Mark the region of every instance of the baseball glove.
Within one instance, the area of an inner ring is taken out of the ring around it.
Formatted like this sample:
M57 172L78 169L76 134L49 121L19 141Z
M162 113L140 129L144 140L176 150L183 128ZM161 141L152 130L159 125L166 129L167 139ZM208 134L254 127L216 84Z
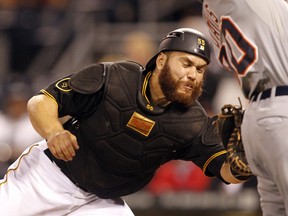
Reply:
M216 120L218 132L223 144L227 151L227 160L229 163L233 173L235 177L246 176L251 176L252 174L248 163L246 157L242 141L241 134L241 125L243 117L244 112L241 106L236 106L229 104L225 105L221 108L222 113L218 115L218 119Z

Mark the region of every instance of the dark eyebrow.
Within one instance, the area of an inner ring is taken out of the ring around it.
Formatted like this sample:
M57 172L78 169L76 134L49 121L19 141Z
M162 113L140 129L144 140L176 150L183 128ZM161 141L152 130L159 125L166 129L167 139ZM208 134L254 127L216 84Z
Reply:
M194 65L193 61L192 61L187 57L179 57L179 60L188 62L189 64ZM197 68L202 68L207 66L207 63L202 64L204 65L197 65Z

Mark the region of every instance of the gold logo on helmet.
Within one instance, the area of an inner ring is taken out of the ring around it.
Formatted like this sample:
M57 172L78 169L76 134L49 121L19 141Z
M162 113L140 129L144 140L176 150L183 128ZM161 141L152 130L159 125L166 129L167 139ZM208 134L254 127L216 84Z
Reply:
M198 44L198 48L204 51L205 49L205 40L201 38L198 38L197 42Z

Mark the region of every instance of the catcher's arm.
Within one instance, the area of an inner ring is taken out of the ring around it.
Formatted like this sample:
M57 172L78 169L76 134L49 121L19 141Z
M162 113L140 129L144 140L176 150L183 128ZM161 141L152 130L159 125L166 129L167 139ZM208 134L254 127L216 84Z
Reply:
M65 161L71 161L75 155L75 151L79 148L76 137L69 131L64 129L58 117L58 104L53 100L49 97L43 94L39 94L31 98L27 104L27 108L30 120L34 128L41 136L47 140L47 144L51 152L57 159L61 159Z

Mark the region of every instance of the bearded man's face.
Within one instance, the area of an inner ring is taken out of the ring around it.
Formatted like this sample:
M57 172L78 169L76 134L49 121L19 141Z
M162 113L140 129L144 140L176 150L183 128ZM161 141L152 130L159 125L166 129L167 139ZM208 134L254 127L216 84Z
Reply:
M203 76L197 79L193 79L187 78L187 75L183 75L183 71L185 71L185 67L183 70L179 67L176 67L172 69L169 64L169 56L168 59L163 67L159 76L159 83L161 87L161 89L166 98L167 99L173 103L179 104L183 106L188 107L194 103L199 97L202 94L203 88L202 89L203 83ZM178 69L182 71L180 72L176 69L180 68Z

